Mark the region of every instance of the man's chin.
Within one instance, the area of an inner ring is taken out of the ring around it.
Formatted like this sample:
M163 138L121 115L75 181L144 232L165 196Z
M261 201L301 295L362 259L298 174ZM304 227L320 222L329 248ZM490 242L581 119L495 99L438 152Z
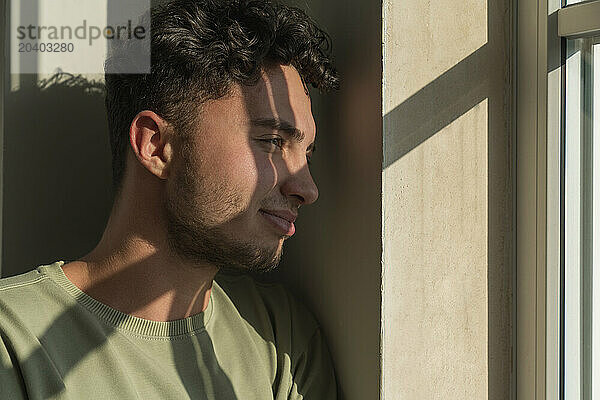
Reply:
M255 235L252 241L247 242L241 238L219 229L213 229L197 226L197 224L190 224L181 218L171 218L168 225L169 237L169 244L176 254L189 261L201 263L209 263L220 269L235 269L249 271L255 273L262 273L271 271L277 267L282 257L284 239L270 236Z
M281 257L279 256L274 256L271 260L263 262L246 263L240 262L232 262L228 264L219 266L220 271L228 271L247 272L255 274L263 274L271 272L275 270L279 265Z
M258 243L256 241L250 242L224 240L218 245L221 251L217 251L222 257L217 257L210 261L215 262L215 265L221 269L233 269L258 274L270 272L277 268L281 260L283 253L283 239L276 242L266 243L262 242Z
M254 262L248 263L244 266L247 270L253 273L266 273L271 272L276 269L279 265L283 254L283 248L280 244L275 250L271 249L264 249L264 251L259 259L255 259Z

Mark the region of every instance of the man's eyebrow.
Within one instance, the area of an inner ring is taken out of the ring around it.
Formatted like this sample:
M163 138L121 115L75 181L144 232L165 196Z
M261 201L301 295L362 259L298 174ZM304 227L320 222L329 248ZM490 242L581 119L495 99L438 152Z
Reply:
M288 134L294 141L298 142L302 142L305 137L304 133L288 122L284 120L277 118L258 118L250 120L252 125L270 128L274 130L280 131Z

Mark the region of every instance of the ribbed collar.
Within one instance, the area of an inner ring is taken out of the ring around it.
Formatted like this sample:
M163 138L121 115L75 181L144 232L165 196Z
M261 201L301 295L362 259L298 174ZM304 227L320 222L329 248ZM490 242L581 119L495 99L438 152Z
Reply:
M213 312L213 295L211 294L207 308L204 312L182 319L170 321L155 321L144 319L126 314L96 300L85 293L72 283L63 272L62 267L65 263L64 261L57 261L55 263L38 267L39 272L46 275L73 297L83 306L99 318L120 329L128 331L142 336L166 339L184 335L194 334L203 331L211 319ZM213 290L216 289L217 284L213 281Z

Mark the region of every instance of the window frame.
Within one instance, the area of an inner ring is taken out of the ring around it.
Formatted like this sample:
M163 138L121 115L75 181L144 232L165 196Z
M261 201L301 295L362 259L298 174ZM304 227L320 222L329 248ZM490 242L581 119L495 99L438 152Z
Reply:
M514 301L516 333L513 351L515 374L515 399L530 399L541 400L546 398L545 384L546 376L546 245L547 213L546 202L547 150L547 130L548 0L515 0L517 22L516 69L514 77L516 130L515 169L516 187L515 272Z
M555 7L557 0L515 0L517 45L513 89L515 93L515 168L516 174L515 277L514 296L515 328L514 368L515 390L513 394L516 399L564 399L564 311L565 241L564 226L565 172L563 156L565 152L565 72L566 38L600 35L600 0L592 0L566 6L563 0L555 12L548 13L551 2ZM560 72L552 74L556 67L560 68Z

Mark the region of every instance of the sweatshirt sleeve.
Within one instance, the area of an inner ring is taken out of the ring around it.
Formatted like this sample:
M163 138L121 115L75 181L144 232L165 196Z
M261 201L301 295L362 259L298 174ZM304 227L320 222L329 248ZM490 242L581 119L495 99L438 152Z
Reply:
M298 359L293 375L293 383L289 398L291 400L337 400L337 390L335 374L328 349L319 328L309 342L305 351Z
M27 399L24 383L20 372L18 366L11 355L10 350L6 344L0 331L0 399L23 400Z

